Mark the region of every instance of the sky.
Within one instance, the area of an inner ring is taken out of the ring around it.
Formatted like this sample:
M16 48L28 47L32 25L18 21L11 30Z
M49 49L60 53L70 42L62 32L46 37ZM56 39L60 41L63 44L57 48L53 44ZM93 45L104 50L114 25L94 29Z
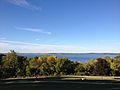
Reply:
M0 52L7 52L10 50L15 50L16 52L23 53L120 53L120 0L0 0Z

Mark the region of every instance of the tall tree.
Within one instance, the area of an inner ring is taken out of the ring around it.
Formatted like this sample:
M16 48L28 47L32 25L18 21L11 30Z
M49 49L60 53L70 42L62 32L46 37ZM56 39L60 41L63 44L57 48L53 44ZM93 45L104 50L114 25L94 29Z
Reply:
M14 77L12 76L16 77L17 75L16 76L17 68L17 55L15 51L13 50L12 50L4 57L3 62L4 76L7 77Z

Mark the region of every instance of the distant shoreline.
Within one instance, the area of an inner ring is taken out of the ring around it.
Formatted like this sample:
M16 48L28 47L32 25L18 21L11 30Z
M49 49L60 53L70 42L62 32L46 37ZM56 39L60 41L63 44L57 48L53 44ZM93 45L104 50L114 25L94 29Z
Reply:
M112 58L120 54L118 53L17 53L18 56L23 56L29 58L31 58L43 56L55 56L59 58L61 58L65 57L73 61L88 62L89 60L93 60L97 58L110 57ZM6 55L8 54L6 53L1 53Z

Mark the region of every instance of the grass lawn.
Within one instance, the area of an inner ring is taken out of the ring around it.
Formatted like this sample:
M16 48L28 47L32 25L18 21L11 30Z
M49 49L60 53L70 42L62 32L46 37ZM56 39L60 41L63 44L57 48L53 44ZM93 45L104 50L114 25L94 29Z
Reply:
M97 81L94 77L93 81L92 79L90 80L81 81L80 78L81 77L49 77L45 78L33 79L25 79L21 81L25 81L27 80L28 82L28 83L18 83L4 84L0 84L0 90L120 90L120 86L119 82L115 82L110 79L108 80L103 80L104 78L101 80L100 81L97 77ZM39 81L43 81L43 82L35 83L29 83L30 82L28 81L33 81L35 80ZM106 83L108 84L95 84L91 82L95 82ZM83 83L73 83L75 82L81 82ZM59 81L57 82L50 82L52 81ZM88 82L89 83L84 83L84 82ZM45 81L49 81L48 82L44 82ZM0 82L0 83L4 83L2 82ZM69 82L74 82L72 83ZM112 82L113 84L110 83ZM13 79L12 81L14 81ZM19 81L18 79L17 81Z
M52 83L50 82L51 83L47 82L44 83L43 81L42 83L34 84L14 84L4 85L0 86L0 90L120 90L120 85L102 85L96 84L98 85L94 84L77 84L73 83L75 84L69 83Z

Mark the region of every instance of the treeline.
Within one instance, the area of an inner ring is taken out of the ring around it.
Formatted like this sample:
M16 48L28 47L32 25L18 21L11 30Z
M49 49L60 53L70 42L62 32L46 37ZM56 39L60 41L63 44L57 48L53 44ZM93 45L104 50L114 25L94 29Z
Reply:
M11 51L6 55L1 54L0 57L0 78L23 77L29 77L46 76L50 76L67 75L87 75L104 76L120 76L120 56L119 56L112 58L108 57L95 59L96 60L92 60L86 63L77 62L71 61L67 58L59 58L55 56L43 56L31 58L27 59L29 58L22 56L17 56L16 52L15 51Z

